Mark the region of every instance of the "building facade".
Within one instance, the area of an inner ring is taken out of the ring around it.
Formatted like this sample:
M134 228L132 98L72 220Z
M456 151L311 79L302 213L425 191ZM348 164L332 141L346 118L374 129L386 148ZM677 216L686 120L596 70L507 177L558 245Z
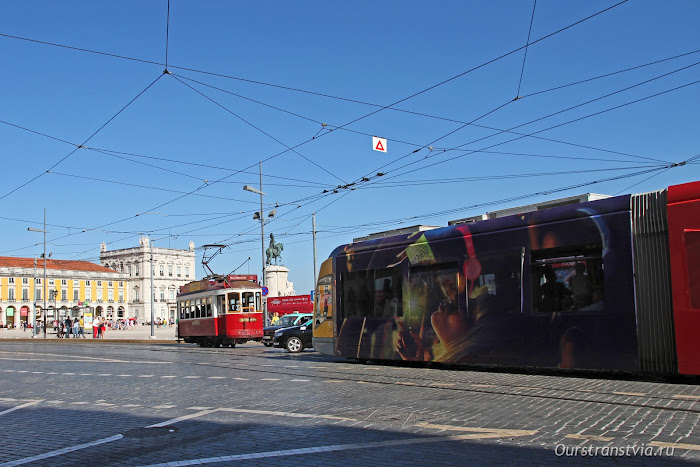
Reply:
M46 260L46 282L44 282L44 259L8 257L0 257L0 325L7 327L18 327L24 322L33 323L34 319L44 321L43 309L46 303L46 319L52 321L57 317L61 320L67 316L74 318L81 316L90 317L101 316L115 319L127 317L129 313L128 302L128 291L125 280L125 276L111 269L86 261L56 260L50 259Z
M137 317L140 322L150 322L151 316L151 289L154 297L153 304L153 318L158 319L176 319L176 296L180 286L195 280L195 259L194 242L190 242L188 250L155 247L148 237L140 237L139 247L108 251L105 243L101 244L100 259L103 266L116 270L123 274L129 291L129 307L132 317Z

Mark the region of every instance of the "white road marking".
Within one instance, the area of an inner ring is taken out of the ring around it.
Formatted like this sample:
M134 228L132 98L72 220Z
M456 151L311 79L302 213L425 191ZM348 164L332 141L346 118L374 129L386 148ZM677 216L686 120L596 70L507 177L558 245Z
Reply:
M19 370L16 372L21 373L29 373L29 370Z
M527 430L500 430L509 434L497 435L494 433L475 433L467 435L459 435L419 438L410 438L398 440L392 440L361 443L341 444L295 449L262 452L254 453L175 461L149 465L143 467L169 467L175 465L179 466L198 465L212 463L217 463L266 458L319 453L359 449L368 449L408 445L472 439L512 436L511 432Z
M292 379L289 381L294 382L308 382L311 380L305 379Z
M120 377L130 377L133 375L127 374L120 374L116 376Z
M79 376L92 376L92 374L88 373L81 373L83 374L79 374Z
M37 404L43 401L39 400L34 400L10 409L0 412L0 415L2 415L30 406Z
M565 436L565 438L572 439L588 440L597 441L608 442L614 440L614 438L612 437L597 436L593 435L574 434L570 434Z
M141 375L138 377L143 378L147 378L154 377L154 375Z
M104 374L100 374L97 376L110 376L113 374L106 374L102 373Z
M30 373L35 374L43 374L43 372L41 371L33 371Z
M90 402L83 401L79 401L77 402L72 402L71 405L82 405L87 404Z
M119 434L110 437L83 444L52 451L42 454L9 462L0 464L0 467L11 467L34 462L67 453L118 440L123 438L123 435Z
M190 407L187 407L188 410L199 410L201 411L206 410L210 410L214 409L211 407L207 407L194 406Z
M231 379L237 380L246 381L250 380L247 378L235 377Z
M281 379L277 378L264 378L260 379L260 381L278 381Z
M173 408L177 406L175 405L158 405L160 406L155 406L152 408L157 409L164 409Z
M173 419L147 426L146 428L151 428L168 426L178 422L190 419L195 418L215 412L218 409L213 409L209 410L205 410Z
M199 376L185 376L184 379L198 379L201 377Z
M176 378L176 376L174 375L163 375L165 376L161 376L161 378Z
M219 376L212 376L207 378L211 379L224 379L227 377Z

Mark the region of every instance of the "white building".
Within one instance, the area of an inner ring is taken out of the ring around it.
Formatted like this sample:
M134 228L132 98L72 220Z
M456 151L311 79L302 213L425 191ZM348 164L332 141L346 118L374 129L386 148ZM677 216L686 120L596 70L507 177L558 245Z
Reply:
M100 261L104 266L123 273L128 287L129 304L130 316L136 316L140 322L151 321L151 306L150 291L153 286L154 305L153 316L157 319L163 319L176 318L176 296L180 286L195 280L195 261L194 242L190 242L188 250L165 248L152 246L148 237L141 237L139 247L108 251L105 243L101 243ZM148 267L152 261L153 267Z

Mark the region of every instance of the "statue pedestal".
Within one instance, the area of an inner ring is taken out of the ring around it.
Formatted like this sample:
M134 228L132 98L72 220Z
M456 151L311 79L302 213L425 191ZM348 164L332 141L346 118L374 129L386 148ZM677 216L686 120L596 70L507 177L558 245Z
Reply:
M288 281L288 275L289 269L283 266L273 265L268 265L265 269L265 284L269 290L268 297L274 297L296 295L292 283Z

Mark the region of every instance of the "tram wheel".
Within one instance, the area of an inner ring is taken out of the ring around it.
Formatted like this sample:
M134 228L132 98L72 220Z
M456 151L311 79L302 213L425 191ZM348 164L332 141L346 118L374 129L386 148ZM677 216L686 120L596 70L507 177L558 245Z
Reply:
M232 348L235 348L236 344L235 340L234 342L233 340L230 344L231 349Z
M297 353L302 351L303 349L303 344L301 340L297 337L290 337L286 342L285 346L287 350L291 353Z
M221 343L217 341L213 343L213 347L218 348L221 346Z

